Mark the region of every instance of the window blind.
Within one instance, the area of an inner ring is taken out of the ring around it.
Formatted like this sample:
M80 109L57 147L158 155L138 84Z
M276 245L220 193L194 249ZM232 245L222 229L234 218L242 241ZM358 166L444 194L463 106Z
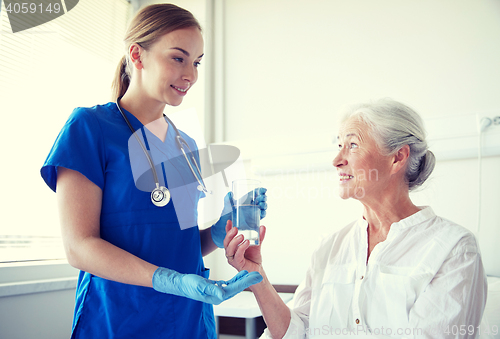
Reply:
M77 5L65 14L42 25L15 33L11 30L5 1L1 1L0 24L0 115L3 127L0 134L1 150L1 176L2 180L0 206L0 262L10 262L64 258L60 236L56 196L45 184L40 175L40 169L62 126L75 107L102 104L109 101L111 94L110 87L116 66L124 52L123 39L130 12L130 4L125 0L80 0Z

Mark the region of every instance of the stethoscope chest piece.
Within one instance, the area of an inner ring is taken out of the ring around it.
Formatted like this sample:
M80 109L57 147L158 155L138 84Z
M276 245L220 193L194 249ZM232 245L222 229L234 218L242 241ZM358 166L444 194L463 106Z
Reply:
M151 200L154 205L160 207L162 207L168 204L170 200L171 196L169 191L166 187L162 186L157 186L151 193Z

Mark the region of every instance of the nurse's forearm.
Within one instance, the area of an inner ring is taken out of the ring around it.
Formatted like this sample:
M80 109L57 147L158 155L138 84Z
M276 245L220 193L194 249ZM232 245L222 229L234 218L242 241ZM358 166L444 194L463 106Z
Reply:
M200 235L201 247L202 255L205 256L211 253L218 248L216 244L213 242L211 232L211 227L202 230L200 230Z
M139 258L124 250L119 248L100 238L89 237L85 239L80 240L78 244L74 244L71 249L72 253L68 258L71 265L79 269L97 276L106 279L128 284L148 287L152 287L152 280L153 274L158 267Z
M273 339L281 339L286 333L289 326L291 317L289 308L288 308L269 281L262 267L259 271L263 277L263 281L250 287L251 290L254 294L261 310L264 319Z

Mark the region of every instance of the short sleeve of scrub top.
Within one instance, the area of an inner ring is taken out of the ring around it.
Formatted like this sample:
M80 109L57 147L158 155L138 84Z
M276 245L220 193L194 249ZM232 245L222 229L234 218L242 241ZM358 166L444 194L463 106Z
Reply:
M63 167L78 171L103 190L104 182L104 163L105 159L102 134L98 122L93 115L88 113L85 109L77 108L72 113L59 134L45 162L44 166L41 170L41 174L48 186L54 191L56 191L57 174L57 167Z

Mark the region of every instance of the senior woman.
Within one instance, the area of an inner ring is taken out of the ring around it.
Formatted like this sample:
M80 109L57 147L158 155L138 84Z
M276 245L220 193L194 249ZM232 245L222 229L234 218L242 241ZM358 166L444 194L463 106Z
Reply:
M487 283L476 238L467 229L436 215L430 207L419 207L412 203L409 192L423 184L434 168L435 160L433 153L428 150L422 121L418 114L404 104L388 99L383 99L375 102L352 106L344 115L338 136L339 151L333 162L340 178L340 194L343 199L355 198L365 206L362 216L335 233L325 238L314 252L305 279L295 293L293 309L289 309L282 301L266 277L262 264L260 246L249 247L228 221L226 228L227 234L224 242L229 263L238 270L259 271L265 279L251 288L259 304L267 326L264 338L302 338L335 336L342 335L441 338L449 337L474 338L479 334L479 327L486 300ZM265 227L261 226L261 240L265 235Z

